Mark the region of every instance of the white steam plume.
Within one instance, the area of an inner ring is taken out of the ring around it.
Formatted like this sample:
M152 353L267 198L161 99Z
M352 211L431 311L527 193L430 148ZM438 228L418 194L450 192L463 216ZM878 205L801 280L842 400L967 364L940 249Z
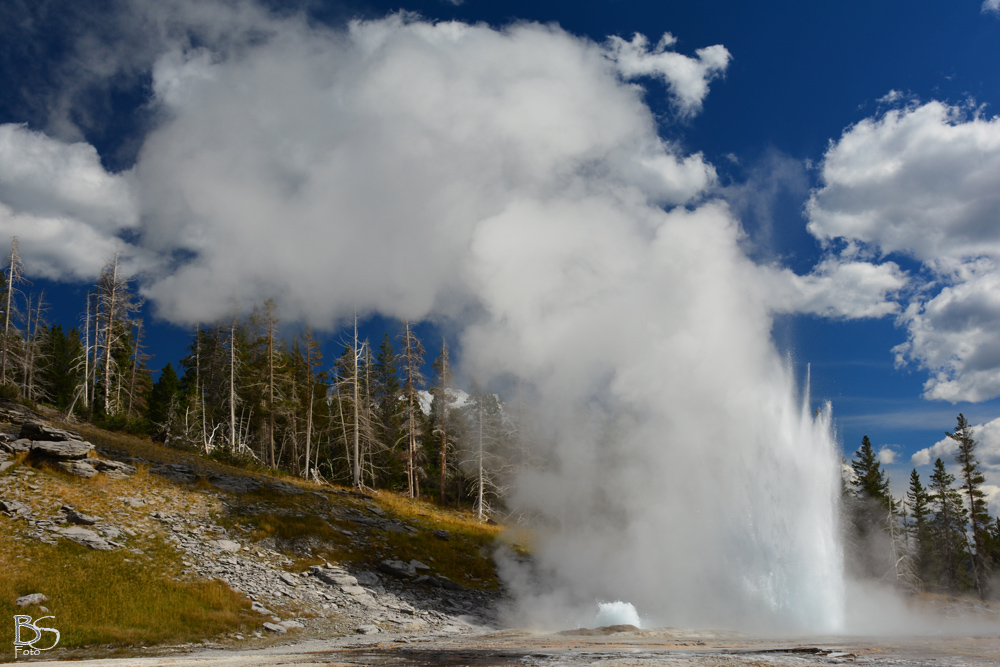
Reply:
M842 570L836 544L836 464L826 416L817 420L795 399L796 389L770 340L771 312L801 308L857 316L891 312L884 296L902 284L895 272L829 271L811 281L751 262L740 249L741 228L725 205L709 198L716 174L700 153L688 154L661 139L639 87L623 79L652 74L665 79L685 115L697 111L710 80L725 70L729 52L714 46L687 60L662 44L650 55L642 39L598 45L549 26L522 23L503 30L457 23L430 24L400 14L337 31L253 12L240 12L260 24L256 40L213 50L210 38L194 49L181 39L156 61L152 76L159 126L147 136L129 180L139 211L138 256L149 257L144 289L162 315L177 322L206 321L227 313L234 295L245 304L274 296L285 319L301 318L326 327L358 310L405 318L449 318L460 328L466 370L484 382L503 375L522 378L545 422L545 469L518 479L512 502L541 521L538 567L551 575L549 592L525 600L522 619L558 624L593 621L595 599L630 601L648 622L835 630L843 618ZM844 284L871 286L860 299L827 299L822 290Z

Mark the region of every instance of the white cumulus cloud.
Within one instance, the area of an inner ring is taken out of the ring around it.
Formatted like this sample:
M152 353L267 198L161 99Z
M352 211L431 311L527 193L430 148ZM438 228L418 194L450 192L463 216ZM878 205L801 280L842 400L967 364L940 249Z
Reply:
M775 269L771 276L772 280L768 286L766 298L775 312L811 313L827 317L848 319L875 318L897 313L899 305L891 298L907 285L907 277L894 262L877 264L838 257L826 257L809 274L800 276L787 269Z
M608 37L608 56L615 62L623 77L655 76L660 78L668 85L680 114L684 116L693 115L699 111L708 92L708 83L725 72L731 58L729 51L723 45L715 45L698 49L693 58L670 50L677 42L671 33L665 33L653 49L649 49L649 38L637 32L629 42L618 36Z
M907 328L908 341L895 349L898 363L914 362L931 373L924 390L927 398L955 401L981 401L1000 395L1000 348L991 334L1000 320L1000 303L995 296L1000 274L1000 118L985 118L979 112L934 102L892 110L854 125L827 151L822 168L822 186L813 193L807 205L810 232L823 241L846 240L850 248L869 248L881 253L900 253L919 260L934 278L899 315L899 323Z
M106 172L94 147L85 143L65 143L16 124L0 124L0 234L4 237L18 236L23 260L33 273L54 279L85 279L95 277L103 264L119 247L129 256L135 251L119 239L119 233L136 227L138 222L137 206L126 175L111 174Z
M981 8L983 13L995 13L1000 15L1000 0L984 0Z
M878 461L883 465L891 465L895 463L899 454L899 445L884 445L879 448L877 455Z

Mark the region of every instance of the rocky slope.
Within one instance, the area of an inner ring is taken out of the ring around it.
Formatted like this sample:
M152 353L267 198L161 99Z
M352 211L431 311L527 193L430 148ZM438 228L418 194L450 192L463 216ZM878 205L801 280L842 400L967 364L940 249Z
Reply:
M180 559L179 569L163 565L163 576L185 581L219 579L252 602L254 622L243 631L230 632L228 641L254 643L285 635L296 638L375 633L460 634L495 624L499 593L490 559L493 534L478 534L425 506L411 510L396 499L252 473L149 443L141 447L82 426L59 428L44 416L12 403L0 403L0 507L3 539L17 554L18 544L41 543L53 545L67 539L94 550L114 550L126 555L125 559L157 569L155 541L167 545ZM20 600L28 613L44 611L49 597ZM43 590L22 593L47 595Z

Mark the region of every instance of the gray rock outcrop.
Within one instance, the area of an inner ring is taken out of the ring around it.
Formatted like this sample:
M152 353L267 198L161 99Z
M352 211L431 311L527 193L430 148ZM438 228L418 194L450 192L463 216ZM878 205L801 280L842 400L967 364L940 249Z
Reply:
M14 500L0 500L0 510L9 516L17 518L18 517L28 519L32 517L33 513L31 507L22 501Z
M134 475L137 471L136 467L122 462L110 460L96 459L90 462L93 467L99 472L112 479L123 479Z
M382 572L398 578L411 578L416 576L416 568L411 564L396 560L383 560L378 564L378 569Z
M22 425L19 432L19 438L34 441L49 441L53 442L76 441L83 441L82 437L78 434L61 429L56 428L37 422L29 422Z
M59 534L72 541L92 549L99 550L111 550L115 547L106 540L95 532L91 530L76 526L71 527L58 530Z
M26 607L34 605L39 605L49 600L48 597L41 593L35 593L22 596L16 599L16 605L19 607Z
M85 478L94 478L98 473L97 469L87 461L79 460L71 460L69 461L55 461L54 465L59 468L72 475Z
M42 441L33 441L30 449L32 456L64 461L85 459L94 450L94 446L88 442L80 440L71 440L53 441L46 440Z

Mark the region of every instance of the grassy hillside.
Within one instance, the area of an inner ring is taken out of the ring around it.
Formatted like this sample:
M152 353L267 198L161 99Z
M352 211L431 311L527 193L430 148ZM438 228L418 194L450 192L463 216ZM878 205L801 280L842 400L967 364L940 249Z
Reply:
M34 520L62 521L64 505L113 523L124 531L115 539L122 547L98 552L60 538L47 545L32 535L43 530L22 518L0 517L0 616L10 619L14 614L45 615L37 606L20 609L13 604L19 595L42 592L50 599L45 604L62 634L60 647L149 645L192 641L259 630L261 617L250 610L250 600L222 582L194 575L183 555L171 541L169 516L224 527L227 537L290 572L301 572L316 564L335 563L351 570L374 570L382 559L427 562L437 576L473 589L495 590L498 586L492 560L493 549L502 532L498 526L482 524L469 515L384 492L361 493L236 467L138 438L82 425L54 424L75 431L96 445L102 457L136 463L139 472L126 479L81 479L44 465L32 465L23 453L16 456L15 466L0 474L0 499L16 499L31 506ZM240 494L221 490L208 480L219 475L262 482L258 489ZM195 471L195 482L175 482L155 472L168 464ZM12 623L0 623L0 646L12 646ZM123 504L124 498L145 498L146 505L136 508Z

